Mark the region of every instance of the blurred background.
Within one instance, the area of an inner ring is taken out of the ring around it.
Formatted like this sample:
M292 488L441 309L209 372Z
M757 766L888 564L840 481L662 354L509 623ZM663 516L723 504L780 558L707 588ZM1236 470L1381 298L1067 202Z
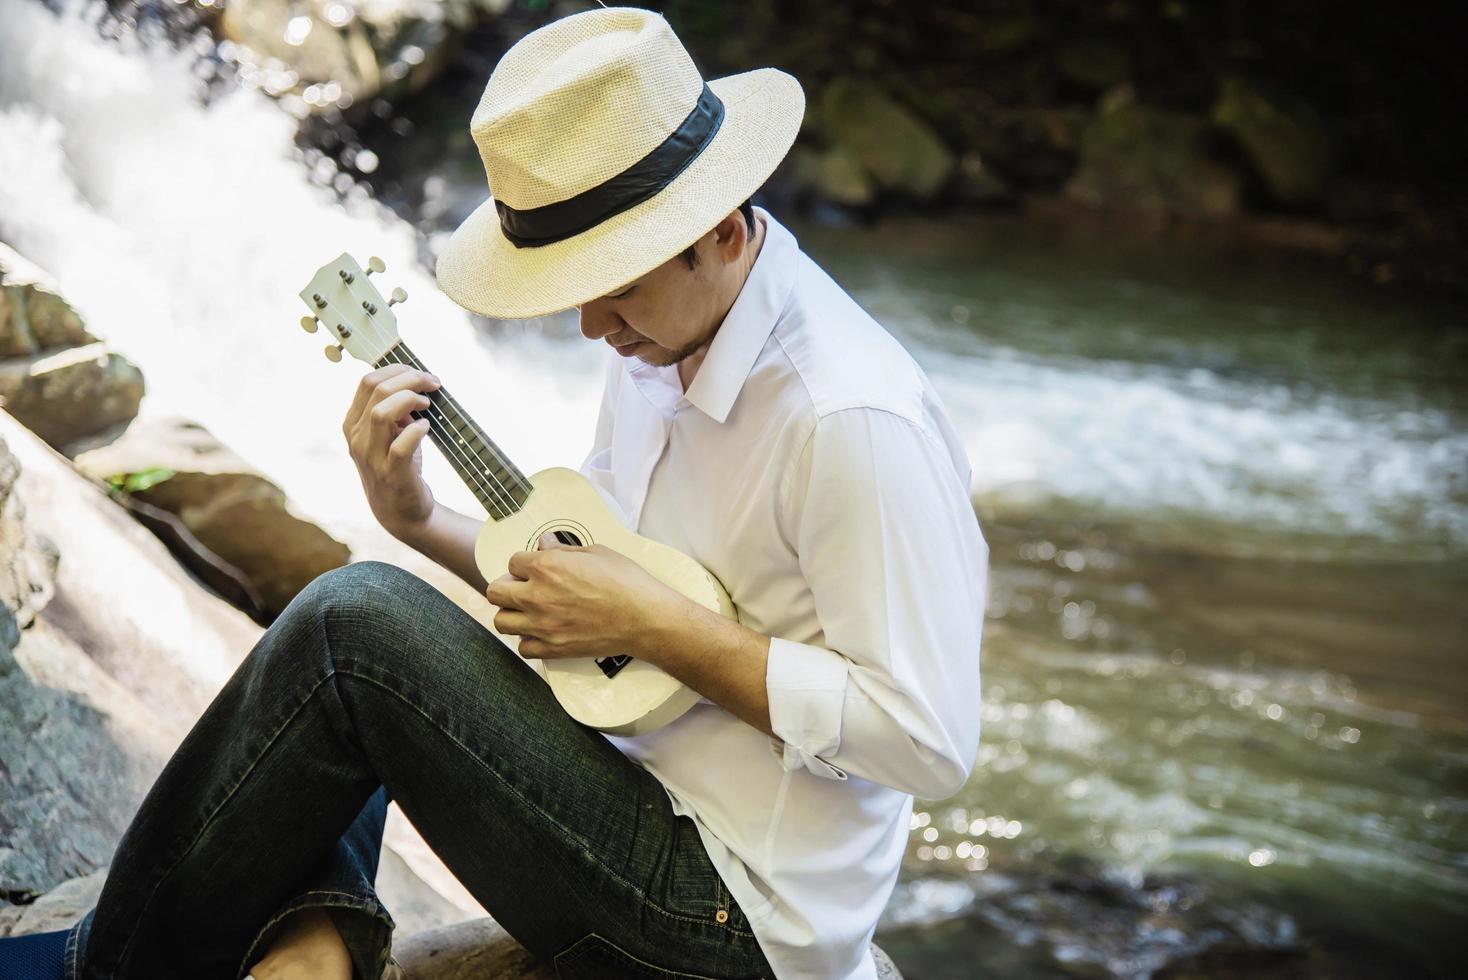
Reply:
M773 64L801 79L809 108L799 143L756 199L925 366L969 446L976 513L993 550L980 755L969 785L953 800L919 801L902 878L877 936L911 980L981 977L1434 977L1458 972L1468 900L1468 387L1468 208L1462 40L1425 5L1176 0L975 0L947 3L676 0L659 5L708 78ZM22 423L117 492L174 513L210 546L199 500L163 492L184 466L167 452L83 465L129 430L180 416L194 421L289 499L292 513L360 558L383 546L339 437L360 365L329 365L298 327L300 287L339 251L381 255L413 299L397 311L404 337L524 471L578 463L590 442L603 359L567 316L504 323L471 317L434 291L435 251L488 190L466 125L496 59L527 30L593 4L516 0L186 0L100 3L0 0L0 241L12 249L7 294L18 309L23 266L106 346L81 381L46 380L46 338L21 336L0 366L0 395ZM74 805L68 818L97 827L91 845L57 855L27 836L14 774L12 809L0 802L0 881L14 902L105 864L137 787L119 789L113 809ZM249 582L251 556L213 547L244 573L233 598L264 623L290 587ZM440 499L468 513L482 512L432 449L424 467Z

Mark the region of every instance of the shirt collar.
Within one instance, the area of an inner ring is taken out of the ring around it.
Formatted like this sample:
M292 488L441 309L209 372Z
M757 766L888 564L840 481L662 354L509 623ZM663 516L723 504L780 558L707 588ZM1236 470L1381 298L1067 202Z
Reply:
M676 365L656 366L639 360L625 367L632 380L656 406L687 401L718 423L723 423L784 308L794 283L798 243L793 234L761 207L754 206L754 213L765 221L766 238L736 300L719 327L687 392L683 393Z

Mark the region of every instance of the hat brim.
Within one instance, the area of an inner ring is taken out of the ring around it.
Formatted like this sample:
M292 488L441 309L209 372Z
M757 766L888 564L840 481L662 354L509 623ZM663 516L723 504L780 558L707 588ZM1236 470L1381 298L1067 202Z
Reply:
M437 259L436 277L441 290L460 306L485 316L506 319L528 318L565 310L611 292L673 258L745 201L767 180L792 146L804 116L804 95L798 80L776 68L764 68L707 81L725 107L725 118L710 144L672 182L653 197L575 236L545 246L517 247L504 237L493 198L486 199L452 234Z

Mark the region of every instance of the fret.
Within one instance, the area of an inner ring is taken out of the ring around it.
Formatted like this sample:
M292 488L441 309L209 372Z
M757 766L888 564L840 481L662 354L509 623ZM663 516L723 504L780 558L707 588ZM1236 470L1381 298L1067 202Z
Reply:
M443 386L427 394L431 404L428 409L410 414L430 421L430 436L454 469L491 516L497 521L519 511L533 489L533 485L460 406ZM377 368L392 363L400 363L422 370L427 370L401 340L376 363Z

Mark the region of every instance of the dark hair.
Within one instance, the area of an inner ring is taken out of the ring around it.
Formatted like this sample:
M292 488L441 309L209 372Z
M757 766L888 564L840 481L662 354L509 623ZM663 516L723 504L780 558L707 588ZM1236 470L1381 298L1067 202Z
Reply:
M756 227L752 204L752 197L740 204L738 209L745 219L749 233L752 237L756 232ZM694 246L690 245L679 255L691 270L695 267L697 260Z

